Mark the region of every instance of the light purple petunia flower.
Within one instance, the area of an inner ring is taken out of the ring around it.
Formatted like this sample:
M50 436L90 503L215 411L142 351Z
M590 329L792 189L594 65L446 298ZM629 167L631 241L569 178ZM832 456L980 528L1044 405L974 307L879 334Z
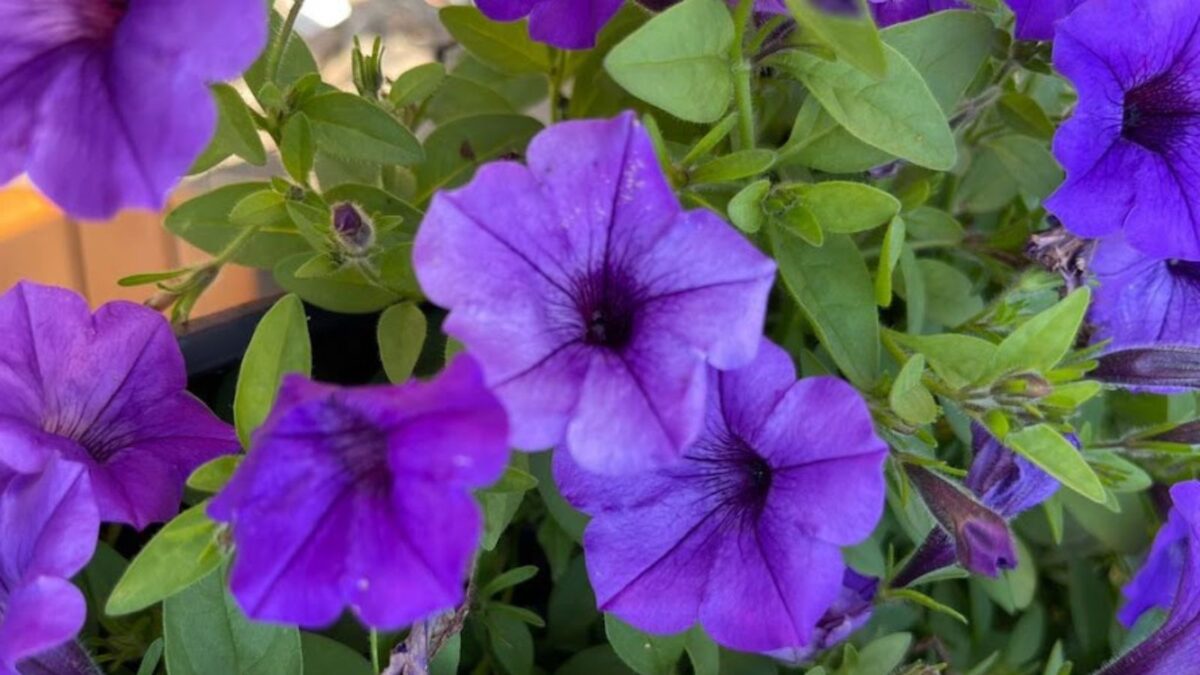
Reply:
M266 39L266 5L260 0L155 1L151 0L0 0L0 185L26 171L36 185L69 214L87 218L107 218L122 207L163 208L167 194L207 144L216 127L217 113L206 83L238 77L262 50Z
M479 359L487 378L509 411L513 446L530 451L562 444L589 470L612 473L642 470L673 461L696 439L703 421L707 365L726 370L748 363L758 348L775 264L720 218L707 210L683 211L662 172L649 137L631 113L610 120L566 122L542 131L528 147L528 167L508 161L483 165L469 186L436 195L415 240L415 272L430 300L451 310L443 328Z
M845 570L840 547L854 545L869 536L881 515L884 495L882 468L887 446L876 436L867 406L852 387L830 376L796 381L793 364L782 348L764 340L753 363L736 371L709 371L709 404L703 434L677 464L615 480L585 471L566 453L555 453L555 474L564 498L592 517L583 539L589 575L600 609L650 633L677 633L699 622L718 644L734 649L761 652L810 646L824 634L817 624L838 599Z
M86 605L83 595L69 580L86 565L93 553L99 529L99 517L85 466L46 453L29 453L19 468L0 463L0 630L0 675L18 675L17 667L31 658L41 656L70 641L83 625L86 615Z
M1200 31L1200 3L1189 0L1090 0L1058 24L1053 60L1058 70L1075 84L1080 100L1073 116L1059 128L1054 140L1054 153L1067 172L1066 181L1045 204L1071 232L1086 237L1099 237L1122 232L1130 245L1153 257L1200 260Z
M1178 675L1195 672L1196 663L1200 663L1200 482L1192 480L1171 487L1173 506L1168 523L1160 532L1145 566L1125 591L1131 602L1119 616L1124 623L1136 619L1136 612L1153 607L1168 608L1168 615L1163 625L1143 641L1098 671L1096 675Z
M957 0L868 0L870 8L877 24L882 27L916 19L937 12L954 9L966 9L970 7Z
M45 446L87 467L102 519L141 527L168 519L178 512L184 480L194 468L220 455L239 451L235 432L186 391L186 371L180 349L167 321L159 313L130 302L111 302L92 314L83 298L68 290L21 282L0 297L0 409L0 452L26 454Z
M227 487L212 501L207 513L216 520L231 523L237 553L229 584L245 613L255 619L318 627L334 623L347 605L370 627L395 630L436 612L456 606L464 596L464 577L481 535L481 514L470 490L493 483L503 473L508 453L506 416L500 402L486 389L479 368L469 356L460 356L435 380L402 385L346 388L316 383L295 375L285 378L272 413L254 436L252 450Z
M1094 340L1110 340L1110 349L1159 344L1183 344L1200 345L1200 271L1200 262L1150 257L1129 245L1118 235L1099 242L1088 266L1098 282L1088 318L1096 328Z
M594 46L598 34L621 7L622 0L476 0L477 7L488 17L497 21L514 21L528 16L530 35L533 39L563 49L588 49Z
M1087 0L1005 0L1016 16L1015 37L1024 40L1054 40L1056 24Z

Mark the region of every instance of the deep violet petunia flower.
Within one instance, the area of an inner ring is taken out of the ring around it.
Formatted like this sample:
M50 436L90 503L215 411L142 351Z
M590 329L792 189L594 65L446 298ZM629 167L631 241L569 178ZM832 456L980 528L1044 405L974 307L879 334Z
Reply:
M594 46L598 34L622 6L622 0L476 0L477 7L488 17L497 21L514 21L528 16L530 36L535 40L563 49L575 50L588 49Z
M1005 0L1016 16L1015 37L1024 40L1052 40L1055 35L1056 24L1087 0Z
M266 39L266 5L260 0L207 0L203 2L140 0L0 0L0 185L24 171L46 195L73 216L105 219L122 207L163 208L167 194L208 143L216 128L217 114L206 84L239 76L261 51Z
M970 7L957 0L868 0L869 6L877 24L882 27L916 19L937 12L953 9L966 9Z
M588 571L599 608L649 633L677 633L699 622L716 642L731 649L762 652L810 646L823 635L817 624L838 599L845 570L840 547L854 545L869 536L881 515L884 493L882 468L887 446L876 436L867 406L852 386L830 376L796 380L793 364L782 348L764 340L753 363L734 371L710 371L708 407L703 434L676 465L614 479L585 471L568 453L555 453L555 476L565 499L592 517L583 538Z
M143 526L168 519L178 512L184 480L195 467L220 455L238 451L235 432L186 391L186 371L180 348L166 320L154 311L130 302L110 302L92 314L83 298L65 289L21 282L0 297L0 445L19 452L34 452L29 448L50 447L87 468L102 520Z
M861 574L848 567L846 567L838 597L818 622L812 642L803 647L772 651L767 655L790 664L801 664L816 654L829 649L846 640L855 632L862 628L871 618L875 598L879 589L879 578Z
M251 452L226 488L212 502L207 511L214 519L231 524L237 552L230 580L231 590L246 613L254 619L318 627L333 624L347 605L370 627L391 630L457 605L464 596L464 577L481 535L481 514L470 490L493 483L503 472L508 454L506 416L500 403L486 388L477 364L464 354L434 380L401 385L346 388L317 383L295 375L285 378L272 413L254 436Z
M631 112L610 120L566 122L542 131L528 146L527 167L510 161L483 165L469 186L435 196L416 238L413 267L429 299L450 310L443 329L463 342L481 364L489 382L508 409L514 446L529 451L563 444L587 469L609 473L637 471L675 460L699 433L704 413L707 364L723 370L750 362L758 346L775 265L717 215L705 210L683 211L663 174L649 137Z
M1200 663L1200 483L1195 480L1177 484L1170 490L1173 506L1167 526L1160 531L1146 564L1125 591L1130 600L1130 607L1161 607L1169 609L1166 620L1158 629L1143 641L1098 671L1096 675L1176 675L1195 672L1196 663ZM1134 611L1122 611L1121 618L1124 623L1136 618Z
M1089 319L1096 329L1093 335L1095 341L1110 340L1109 349L1159 344L1200 345L1200 323L1196 319L1200 314L1200 262L1160 258L1149 256L1128 245L1118 234L1098 242L1088 267L1098 282L1090 309Z
M1058 70L1075 84L1080 100L1072 117L1059 128L1054 140L1054 153L1066 171L1066 180L1045 205L1073 233L1087 237L1099 237L1122 232L1131 246L1151 256L1200 260L1200 29L1200 3L1189 0L1090 0L1058 24L1053 60Z
M69 581L91 558L99 531L99 517L85 466L64 460L51 453L29 456L19 472L0 463L0 560L0 675L17 675L17 668L30 659L48 654L71 640L84 624L87 605L81 591Z

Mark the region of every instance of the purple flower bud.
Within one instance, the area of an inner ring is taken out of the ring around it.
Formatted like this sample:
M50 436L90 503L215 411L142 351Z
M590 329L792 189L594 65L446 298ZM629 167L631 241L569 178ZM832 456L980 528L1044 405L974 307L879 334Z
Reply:
M1042 503L1056 492L1060 485L1054 478L1023 457L1006 447L981 425L975 423L972 427L974 458L965 481L966 486L988 507L1007 519L1013 518L1022 512ZM1079 441L1073 434L1067 438L1078 447Z
M357 206L347 201L334 206L333 213L333 229L338 241L342 245L346 252L354 256L362 255L373 245L375 238L374 228L370 220L361 211Z
M1180 345L1158 345L1126 349L1105 354L1098 359L1100 365L1088 375L1100 381L1125 387L1159 392L1183 389L1200 389L1200 347Z
M833 605L826 611L816 626L811 643L805 646L771 651L767 655L791 664L800 664L810 659L813 655L826 650L846 640L852 634L864 626L871 618L874 602L879 586L879 578L863 575L847 567L844 572L841 590Z

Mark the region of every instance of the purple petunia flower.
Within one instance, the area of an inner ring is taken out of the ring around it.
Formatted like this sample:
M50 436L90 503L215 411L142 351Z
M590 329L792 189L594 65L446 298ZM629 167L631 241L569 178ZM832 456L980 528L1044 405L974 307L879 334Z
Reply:
M8 453L31 454L46 446L87 467L102 520L143 526L168 519L178 512L184 480L195 467L220 455L238 452L235 432L187 392L184 360L169 325L160 314L134 303L115 302L104 305L93 316L84 300L69 290L22 282L0 297L0 419L0 443Z
M1195 321L1200 309L1200 262L1150 257L1130 246L1119 235L1102 240L1097 246L1088 266L1098 281L1088 319L1096 326L1094 341L1109 340L1111 349L1158 344L1185 344L1200 345L1200 322Z
M1084 237L1099 237L1122 232L1131 246L1151 256L1200 261L1200 98L1200 3L1189 0L1090 0L1058 24L1053 59L1058 70L1075 84L1080 100L1073 116L1059 128L1054 141L1054 153L1066 170L1067 180L1045 204L1073 232Z
M99 529L99 517L86 470L82 465L43 453L36 457L29 455L19 470L0 464L0 558L0 675L17 675L18 665L70 641L83 625L86 615L84 595L69 580L85 566L93 553Z
M585 471L566 453L555 453L555 475L565 498L592 518L583 536L587 567L600 609L650 633L679 633L699 621L717 643L733 649L762 652L810 646L827 634L817 625L838 599L845 570L840 547L855 544L868 537L881 515L885 487L881 468L887 448L875 434L870 413L856 390L830 376L797 381L791 360L781 348L764 340L753 363L733 371L709 371L709 402L704 433L677 464L615 480Z
M1130 623L1142 611L1151 607L1169 607L1166 621L1145 640L1098 671L1096 675L1176 675L1195 672L1196 663L1200 663L1200 482L1192 480L1171 487L1173 506L1168 523L1159 533L1146 564L1125 591L1131 602L1121 613L1122 622Z
M882 27L916 19L937 12L954 9L965 9L970 7L957 0L868 0L870 8L877 24Z
M123 207L163 208L167 194L207 144L216 127L216 110L206 84L239 76L261 51L266 40L266 11L262 0L207 0L203 2L136 0L0 0L0 177L0 185L24 171L56 203L74 216L105 219Z
M826 650L846 640L870 620L879 586L879 578L860 574L847 566L838 597L818 622L812 643L803 647L778 650L767 653L772 657L790 664L798 665L808 660L814 655Z
M1087 0L1005 0L1016 16L1015 37L1024 40L1054 40L1056 24Z
M497 21L514 21L528 16L530 35L533 39L563 49L575 50L588 49L594 46L598 34L620 8L623 0L476 0L477 7L488 17Z
M245 612L254 619L319 627L333 623L347 605L370 627L394 630L441 610L455 606L464 598L463 579L480 537L482 515L469 490L492 483L503 473L508 453L506 416L500 402L485 388L480 370L470 357L461 356L433 381L401 385L346 388L316 383L295 375L285 378L272 413L254 436L252 450L227 487L211 502L207 513L216 520L231 523L237 552L229 586Z
M443 326L478 358L490 384L509 410L513 445L530 451L562 443L588 470L616 473L646 469L674 460L697 438L703 420L707 364L724 370L749 363L758 347L775 265L719 217L706 210L683 211L662 172L649 137L631 113L608 121L563 122L537 135L528 148L528 167L508 161L483 165L468 187L436 195L415 240L414 269L430 300L451 310Z

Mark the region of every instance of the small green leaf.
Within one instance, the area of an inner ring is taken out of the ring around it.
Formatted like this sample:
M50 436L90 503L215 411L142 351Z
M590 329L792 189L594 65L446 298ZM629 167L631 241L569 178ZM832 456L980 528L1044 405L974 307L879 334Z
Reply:
M478 60L500 72L514 74L548 72L551 66L550 52L546 45L530 39L527 24L523 22L502 23L490 20L474 7L450 7L440 9L439 18L453 38Z
M883 78L889 71L879 34L865 2L850 0L855 10L847 16L830 12L822 7L816 0L787 0L787 5L800 24L833 50L839 58L872 77Z
M947 615L965 625L969 624L968 620L958 611L918 591L908 588L902 588L900 589L889 589L887 593L889 597L906 600L936 612Z
M879 262L875 279L875 293L877 305L883 309L891 306L893 294L893 279L895 270L904 248L907 229L907 224L905 219L898 216L893 218L886 231L881 247Z
M739 151L713 159L695 168L690 175L690 183L697 184L731 182L759 175L770 169L775 160L775 152L763 149Z
M525 470L517 466L509 465L500 479L494 484L486 488L487 492L499 494L504 493L517 493L526 492L537 487L539 483L538 479Z
M504 531L513 520L528 490L540 483L528 473L529 459L527 453L513 453L510 459L510 464L501 480L493 487L478 492L477 496L482 505L484 513L484 531L481 545L485 551L494 550ZM532 479L533 485L521 490Z
M764 179L752 183L740 190L730 201L727 207L727 212L732 223L744 232L752 234L758 232L762 227L765 221L765 215L763 211L763 201L771 187L771 181Z
M732 96L733 80L728 60L734 37L734 27L728 8L719 0L684 0L651 19L623 40L609 52L604 62L605 69L617 83L635 96L684 120L699 123L715 122L725 114Z
M937 375L953 388L960 389L973 383L990 384L985 375L997 349L995 345L979 338L960 334L914 335L895 333L888 333L890 337L903 346L920 353L924 356Z
M806 206L813 212L824 231L834 233L854 233L874 228L887 223L900 212L900 202L888 193L865 184L845 181L828 181L814 184L801 184L793 188L802 198Z
M149 646L143 656L136 675L154 675L158 668L162 657L164 646L163 638L159 637Z
M1088 453L1087 460L1102 482L1107 488L1117 493L1128 492L1139 492L1149 489L1153 484L1153 479L1139 466L1129 461L1112 451L1092 451Z
M988 372L994 376L1017 372L1032 371L1042 373L1053 369L1067 354L1073 344L1090 302L1090 289L1085 286L1076 290L1055 305L1031 318L1015 330L1001 342L995 354Z
M562 529L577 543L581 543L584 530L589 520L588 516L574 509L565 499L558 490L552 475L552 453L545 452L532 455L529 464L532 473L538 481L537 488L541 498L551 516Z
M385 164L412 165L424 160L424 153L418 140L396 119L376 105L360 97L341 92L331 92L312 97L301 104L300 109L307 117L319 148L324 152L352 160Z
M389 380L397 384L409 380L426 341L427 323L425 316L415 304L410 302L392 306L385 310L380 317L377 330L377 336L382 364Z
M526 623L509 614L488 612L485 616L484 620L493 653L507 675L530 675L533 668L534 649L529 627Z
M1001 96L997 103L997 111L1000 115L1017 133L1049 140L1053 135L1055 127L1039 104L1030 96L1017 92L1007 92Z
M820 247L824 245L824 233L817 217L804 203L794 203L776 217L776 221L800 237L811 246Z
M1064 485L1090 500L1100 503L1106 502L1106 491L1099 478L1078 450L1056 430L1046 424L1039 424L1008 434L1002 442L1044 470Z
M529 580L536 576L539 569L533 565L527 565L506 571L494 578L478 590L479 598L488 598L500 592Z
M186 274L190 271L187 267L165 271L131 275L118 280L118 285L122 287L134 287L166 281L178 278Z
M210 86L218 109L218 121L217 128L209 145L192 166L189 173L198 173L211 168L231 154L236 155L252 165L260 166L266 163L266 153L257 127L248 107L236 89L229 85L220 83Z
M225 455L209 461L194 470L188 478L186 483L189 488L211 494L219 492L228 482L242 461L243 455Z
M279 300L262 318L248 346L239 371L234 401L234 416L239 438L245 448L249 448L251 434L267 417L274 403L278 389L285 375L289 373L311 374L312 354L306 316L303 305L296 295L287 295Z
M389 101L398 108L410 105L416 105L426 100L436 92L446 78L445 66L437 61L417 66L400 75L393 84L388 95Z
M438 190L452 188L467 182L477 167L506 153L522 153L530 138L542 128L541 122L527 116L510 114L485 114L459 118L441 125L431 133L425 142L427 159L415 169L420 194L415 202L422 203Z
M224 558L218 542L220 526L205 515L207 500L185 511L172 520L157 533L130 564L109 597L104 611L110 616L120 616L138 611L179 593L215 570Z
M893 410L905 421L916 425L932 423L938 415L938 407L932 396L921 381L925 368L925 358L920 354L914 354L897 374L889 394L889 403Z
M962 242L965 236L964 228L948 213L931 207L921 206L905 214L907 233L911 239L924 242L941 242L948 246L955 246Z
M923 258L917 261L924 283L926 294L926 314L930 320L948 327L958 326L978 314L984 307L983 300L975 290L972 281L958 268L940 260Z
M231 214L235 207L251 195L271 190L267 183L241 183L224 186L191 199L173 210L166 218L165 225L168 230L208 253L216 255L228 247L233 240L244 234L244 228L233 221ZM244 243L230 262L257 268L269 268L290 255L311 250L310 246L299 234L288 218L286 210L281 210L282 218L264 225Z
M308 118L300 112L291 116L281 132L280 154L282 163L292 178L303 184L307 183L309 175L313 169L316 151L316 145Z
M668 636L656 636L645 633L633 627L610 614L605 614L604 621L606 634L609 642L620 658L632 669L640 675L671 675L685 648L686 633Z
M1062 170L1044 142L1040 142L1029 137L1014 134L986 140L983 144L993 151L1000 162L1023 192L1039 200L1048 196L1061 184L1064 175Z
M694 675L720 675L720 648L704 631L700 626L696 625L685 634L685 650L691 662Z
M904 660L912 643L912 634L905 632L887 635L872 641L859 650L855 667L848 673L851 675L886 675L893 672Z
M304 632L301 636L301 642L304 672L310 675L375 675L370 663L357 651L346 645L320 634Z

